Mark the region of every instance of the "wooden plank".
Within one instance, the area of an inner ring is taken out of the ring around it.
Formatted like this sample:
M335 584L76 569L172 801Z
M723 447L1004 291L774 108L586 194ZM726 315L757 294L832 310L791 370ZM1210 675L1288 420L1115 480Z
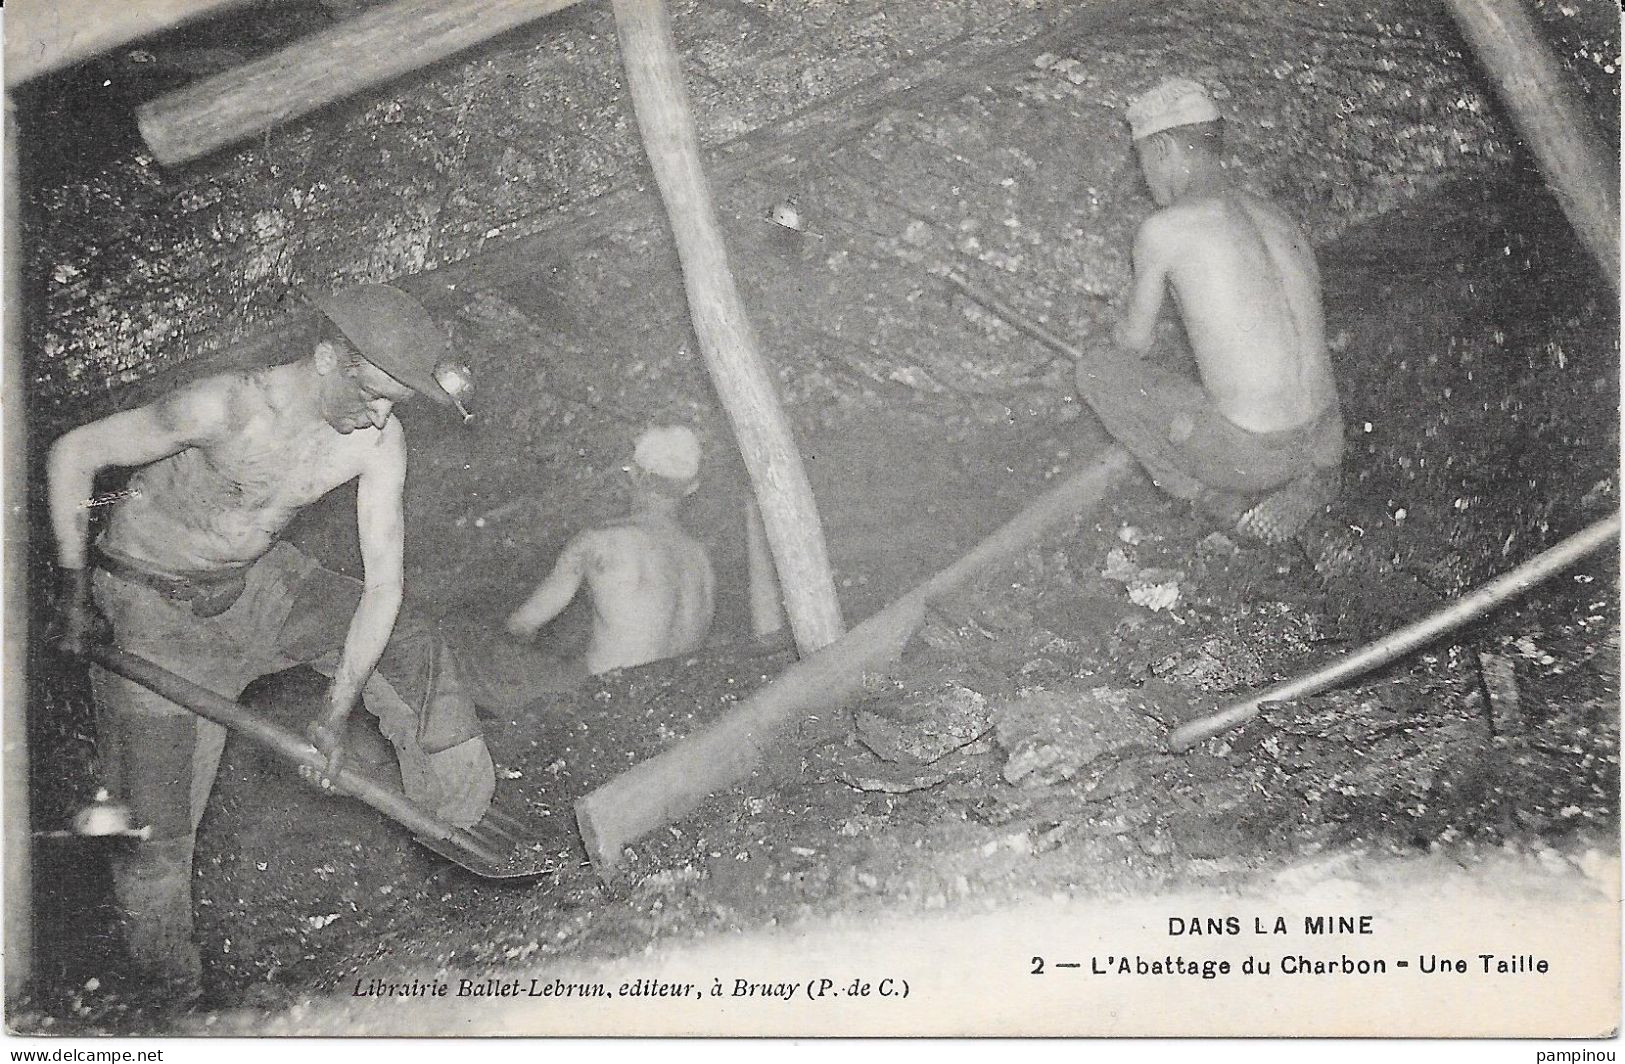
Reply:
M416 70L573 4L578 0L482 0L478 3L457 3L446 0L400 0L395 4L373 9L265 57L195 83L143 105L136 113L141 133L160 164L179 165L411 71Z
M1542 168L1543 174L1574 229L1617 293L1620 283L1619 162L1583 105L1573 81L1546 44L1535 21L1517 0L1449 0L1450 9L1511 115L1514 124Z
M126 43L245 2L241 0L126 0L114 3L107 0L13 0L6 8L4 43L5 84L10 87Z
M953 564L895 601L834 644L795 665L710 726L598 787L575 804L576 820L588 854L599 874L607 878L619 863L625 846L690 812L709 795L737 783L759 767L771 751L793 741L810 739L801 727L828 715L859 692L866 679L881 678L901 655L932 602L960 588L998 564L1026 550L1045 535L1075 521L1080 514L1101 501L1115 484L1135 467L1127 451L1115 445L1093 461L1080 466Z
M748 587L752 637L764 643L781 632L785 626L783 602L760 511L753 498L746 502L745 516L747 553Z
M8 1006L27 990L33 974L32 840L27 731L28 602L28 477L26 404L18 400L25 396L25 342L21 273L22 256L15 117L9 97L4 105L4 297L7 310L3 324L3 395L7 398L0 410L4 460L4 596L0 653L6 680L3 686L3 764L4 870L4 923L5 991Z
M733 277L702 164L697 135L664 0L612 0L630 93L645 146L671 225L681 264L692 323L712 380L731 423L750 477L781 583L786 614L799 649L809 655L841 637L844 629L817 509L796 444Z

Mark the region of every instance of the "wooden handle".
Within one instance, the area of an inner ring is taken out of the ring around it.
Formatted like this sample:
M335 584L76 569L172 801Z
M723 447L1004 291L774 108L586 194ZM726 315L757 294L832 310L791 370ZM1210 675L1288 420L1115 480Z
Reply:
M294 765L306 767L326 776L327 759L312 745L291 732L244 709L241 705L135 654L108 644L91 648L86 655L99 666L146 687L179 706L242 735ZM424 838L455 843L474 851L498 866L508 858L481 844L469 834L423 811L402 794L349 769L341 769L332 781L335 790L355 798Z
M1225 707L1211 715L1182 726L1170 735L1167 745L1172 752L1180 752L1257 716L1263 704L1303 697L1325 691L1401 657L1445 633L1473 621L1504 602L1519 595L1616 538L1620 530L1621 516L1617 510L1612 516L1598 522L1441 609L1310 672L1292 677Z

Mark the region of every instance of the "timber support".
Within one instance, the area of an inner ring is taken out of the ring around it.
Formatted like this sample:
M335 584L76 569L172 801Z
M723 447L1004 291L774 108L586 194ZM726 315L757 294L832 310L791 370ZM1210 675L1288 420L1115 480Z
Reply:
M844 629L820 522L801 458L732 275L701 160L697 133L664 0L614 0L613 7L630 93L645 146L668 216L681 262L692 323L715 388L729 418L752 483L783 592L784 605L799 651L808 655L840 638Z

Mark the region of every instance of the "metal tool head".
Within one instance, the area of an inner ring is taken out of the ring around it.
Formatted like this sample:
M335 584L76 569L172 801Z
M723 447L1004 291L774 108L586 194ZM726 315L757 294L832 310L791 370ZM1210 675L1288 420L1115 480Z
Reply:
M516 813L493 807L472 827L457 830L450 838L440 839L419 835L414 839L429 850L483 878L507 880L535 879L556 872L559 866L541 840L548 834L546 825L528 814Z
M451 402L460 415L464 424L470 422L474 417L465 404L469 401L474 389L473 376L466 364L443 359L435 365L433 372L434 379L450 398Z
M766 213L767 220L783 228L797 232L805 232L805 226L794 198L779 202L770 207Z
M92 802L78 810L73 819L73 830L76 835L87 837L101 837L131 834L135 832L130 809L126 805L112 801L107 789L98 789Z

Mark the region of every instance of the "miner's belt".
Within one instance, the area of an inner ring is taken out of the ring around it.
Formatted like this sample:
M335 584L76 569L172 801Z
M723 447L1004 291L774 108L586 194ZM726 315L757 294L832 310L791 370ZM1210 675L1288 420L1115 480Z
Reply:
M247 568L235 569L184 577L155 573L99 547L94 550L94 565L116 578L144 586L173 601L188 603L194 614L200 617L213 617L225 612L234 604L245 588Z

